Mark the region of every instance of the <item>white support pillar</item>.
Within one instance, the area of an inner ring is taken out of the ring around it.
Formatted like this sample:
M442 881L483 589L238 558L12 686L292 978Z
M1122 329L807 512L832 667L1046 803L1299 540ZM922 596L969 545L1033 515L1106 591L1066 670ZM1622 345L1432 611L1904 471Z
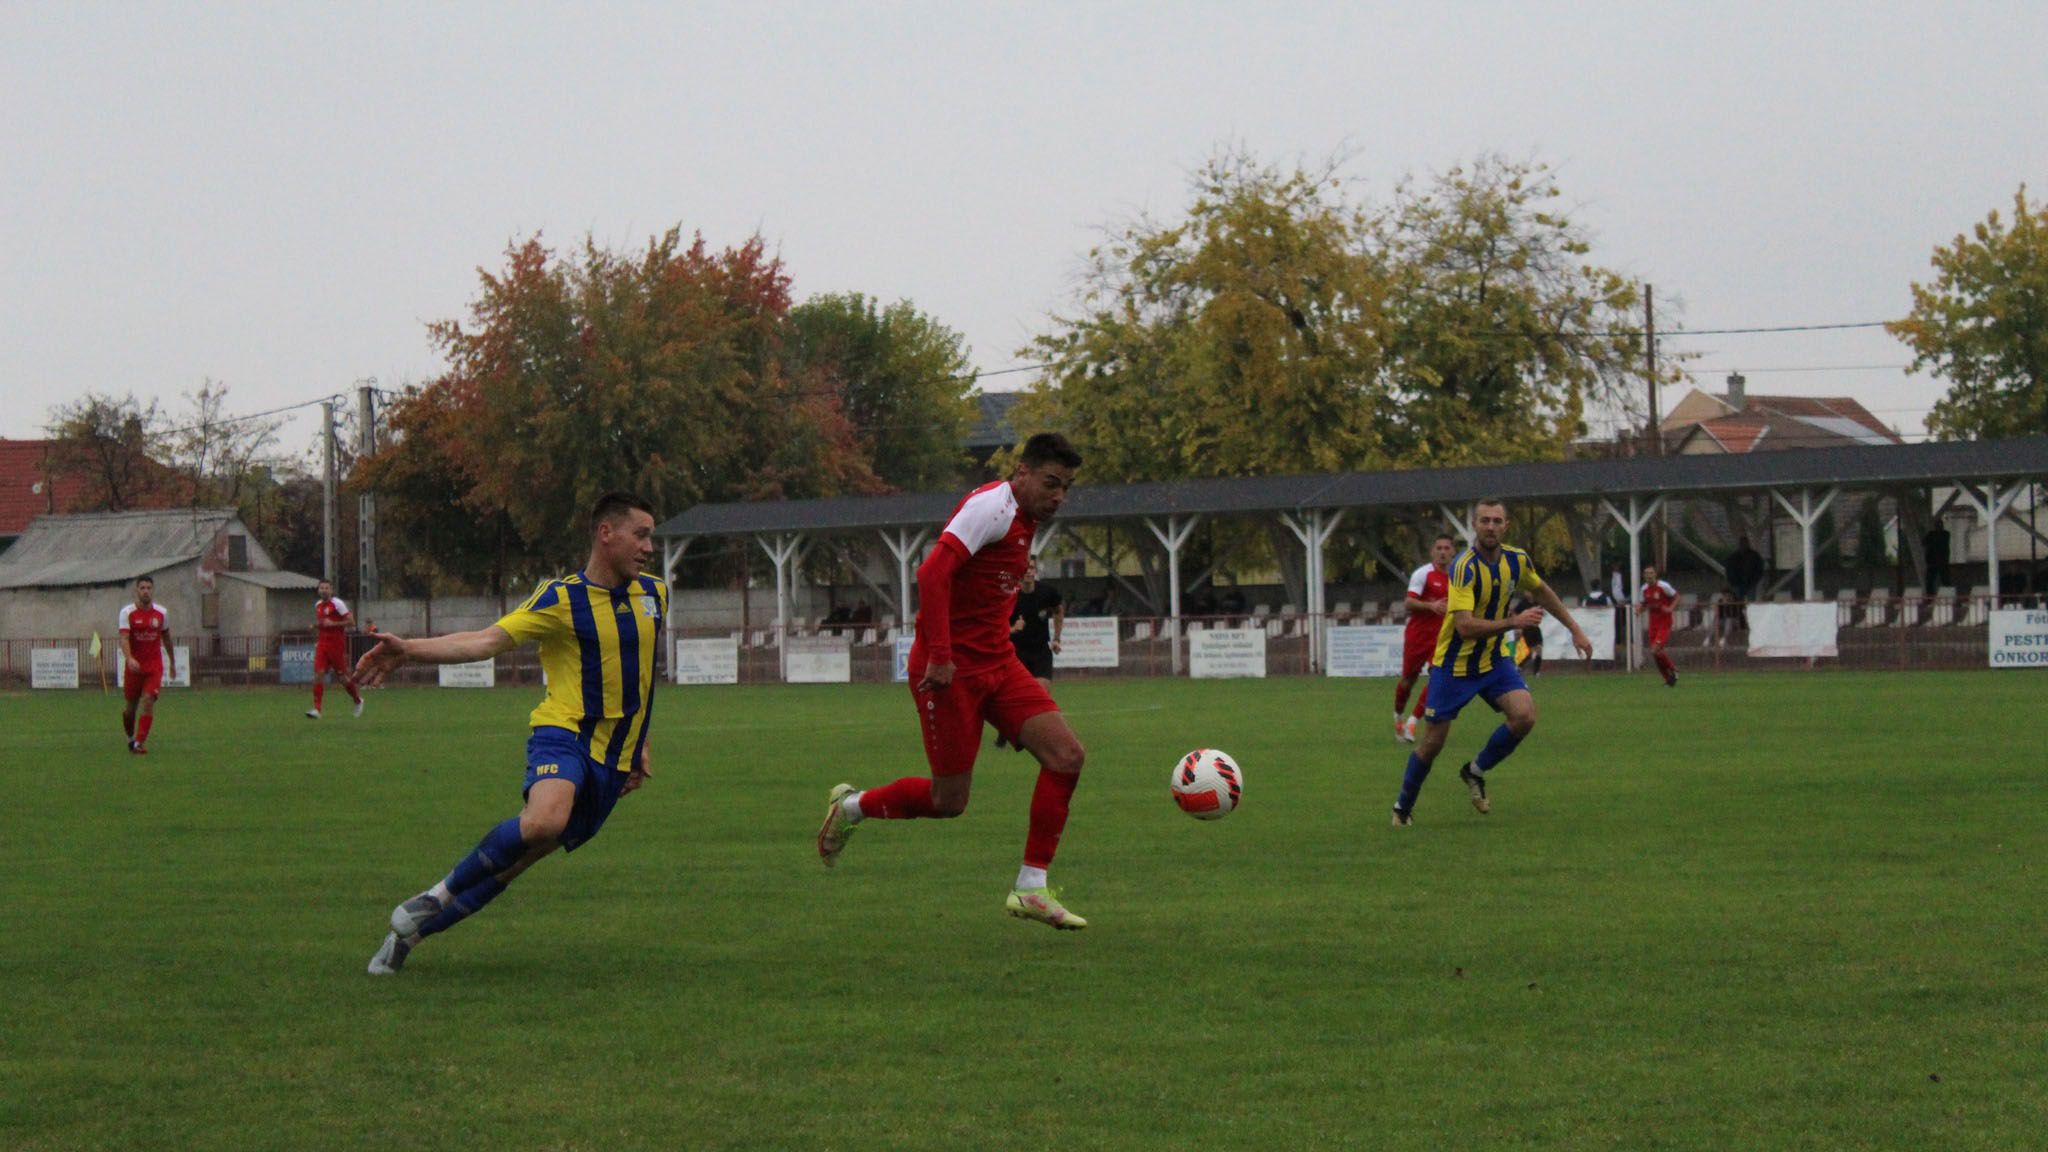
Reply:
M1472 510L1469 506L1463 511L1455 511L1448 505L1440 504L1440 511L1445 523L1455 529L1465 539L1467 549L1474 544L1476 538L1472 523Z
M1628 586L1631 590L1625 616L1627 624L1626 651L1626 665L1631 671L1638 667L1640 653L1637 638L1639 630L1637 613L1641 598L1641 534L1663 505L1664 497L1660 495L1652 499L1647 507L1641 507L1639 496L1631 495L1628 499L1628 511L1625 516L1610 500L1602 498L1601 505L1628 533L1630 552L1630 572Z
M1064 526L1055 522L1044 525L1036 530L1030 550L1032 557L1036 558L1042 556L1062 531Z
M1987 530L1987 550L1989 585L1992 609L1998 607L2000 595L2000 555L1998 541L1998 526L2025 485L2018 484L2006 489L2001 496L1997 480L1988 480L1984 486L1984 496L1980 499L1973 487L1967 484L1959 485L1958 491L1978 514L1980 522Z
M1828 488L1816 506L1811 489L1802 488L1799 492L1799 505L1796 509L1779 491L1772 490L1771 495L1778 505L1800 525L1802 534L1802 556L1804 575L1804 599L1811 600L1817 596L1817 586L1813 526L1826 512L1840 489Z
M787 630L791 568L804 544L802 533L784 533L770 537L757 535L755 539L774 564L776 571L776 604L775 623L780 675L787 680Z
M1143 522L1168 552L1169 604L1168 638L1171 645L1173 674L1177 676L1183 671L1184 661L1181 643L1181 606L1180 551L1200 519L1200 515L1192 516L1184 520L1178 516L1169 515L1164 532L1155 521L1149 517Z
M910 628L912 620L912 589L911 560L921 552L930 534L930 529L898 529L877 531L883 542L898 562L898 627Z
M1299 520L1283 512L1281 520L1305 546L1306 564L1304 575L1306 608L1309 618L1309 663L1311 673L1319 674L1323 669L1326 621L1325 616L1324 547L1344 517L1343 509L1327 513L1320 509L1308 510Z

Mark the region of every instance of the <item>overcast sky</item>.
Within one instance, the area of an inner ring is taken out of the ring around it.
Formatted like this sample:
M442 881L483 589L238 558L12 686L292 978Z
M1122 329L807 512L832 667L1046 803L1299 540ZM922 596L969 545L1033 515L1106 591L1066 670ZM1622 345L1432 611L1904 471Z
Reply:
M226 383L238 414L310 400L373 376L388 387L438 372L424 324L465 314L480 266L496 268L508 242L530 235L628 248L677 223L722 248L759 231L784 258L797 295L850 290L911 302L965 335L979 368L1001 370L1069 295L1082 254L1105 223L1184 204L1187 174L1224 141L1284 163L1345 150L1361 196L1489 151L1548 162L1596 243L1594 258L1654 284L1661 322L1698 329L1868 322L1902 315L1933 248L2010 202L2022 181L2048 195L2048 4L1056 4L5 4L0 59L0 437L38 437L52 407L90 390L157 398L173 410L208 376ZM1879 330L1673 339L1716 391L1727 369L1745 369L1752 392L1855 396L1914 439L1941 383L1903 375L1907 351ZM315 408L286 429L287 449L311 445Z

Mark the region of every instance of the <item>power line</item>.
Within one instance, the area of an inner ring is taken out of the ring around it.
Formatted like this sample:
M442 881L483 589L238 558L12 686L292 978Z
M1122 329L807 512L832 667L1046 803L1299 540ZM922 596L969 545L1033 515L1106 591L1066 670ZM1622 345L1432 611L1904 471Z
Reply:
M1855 371L1904 370L1911 366L1904 363L1794 366L1753 368L1741 367L1680 367L1687 375L1715 375L1737 372L1744 374L1796 373Z
M182 427L163 430L162 435L176 435L203 429L235 424L281 414L343 398L339 393L315 398L264 411L219 419Z
M1890 321L1861 322L1708 329L1677 329L1659 334L1671 336L1751 334L1864 329L1885 327ZM1616 333L1616 335L1642 335L1640 332Z

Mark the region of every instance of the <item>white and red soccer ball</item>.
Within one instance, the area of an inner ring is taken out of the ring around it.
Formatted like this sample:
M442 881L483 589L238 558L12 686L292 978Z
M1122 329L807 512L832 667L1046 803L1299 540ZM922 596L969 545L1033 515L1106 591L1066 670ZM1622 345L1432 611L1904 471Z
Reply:
M1216 749L1198 749L1186 755L1175 767L1171 779L1171 789L1174 800L1182 811L1200 820L1218 820L1236 809L1242 799L1243 771L1228 754Z

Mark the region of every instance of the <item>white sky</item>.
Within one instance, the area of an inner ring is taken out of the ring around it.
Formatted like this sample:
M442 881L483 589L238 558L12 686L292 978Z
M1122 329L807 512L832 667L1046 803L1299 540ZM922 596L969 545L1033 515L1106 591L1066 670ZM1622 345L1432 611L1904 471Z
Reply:
M1873 321L1900 316L1933 248L2010 201L2020 183L2048 194L2048 4L1297 3L1285 4L46 4L0 3L0 437L38 437L52 407L88 390L156 397L173 409L208 376L226 382L237 414L313 399L374 375L386 387L437 373L424 323L464 315L479 266L498 268L506 243L538 230L562 248L584 236L627 248L678 222L721 248L759 230L784 257L798 297L829 290L905 299L966 335L978 367L1000 370L1066 299L1083 253L1105 223L1184 204L1186 174L1224 141L1282 162L1347 150L1362 191L1381 197L1399 175L1444 169L1484 150L1548 161L1597 242L1593 258L1654 283L1661 323L1710 328ZM1747 371L1750 391L1853 396L1914 437L1941 384L1903 376L1906 351L1880 330L1683 339L1714 391L1729 367ZM315 408L293 418L285 448L312 443Z

